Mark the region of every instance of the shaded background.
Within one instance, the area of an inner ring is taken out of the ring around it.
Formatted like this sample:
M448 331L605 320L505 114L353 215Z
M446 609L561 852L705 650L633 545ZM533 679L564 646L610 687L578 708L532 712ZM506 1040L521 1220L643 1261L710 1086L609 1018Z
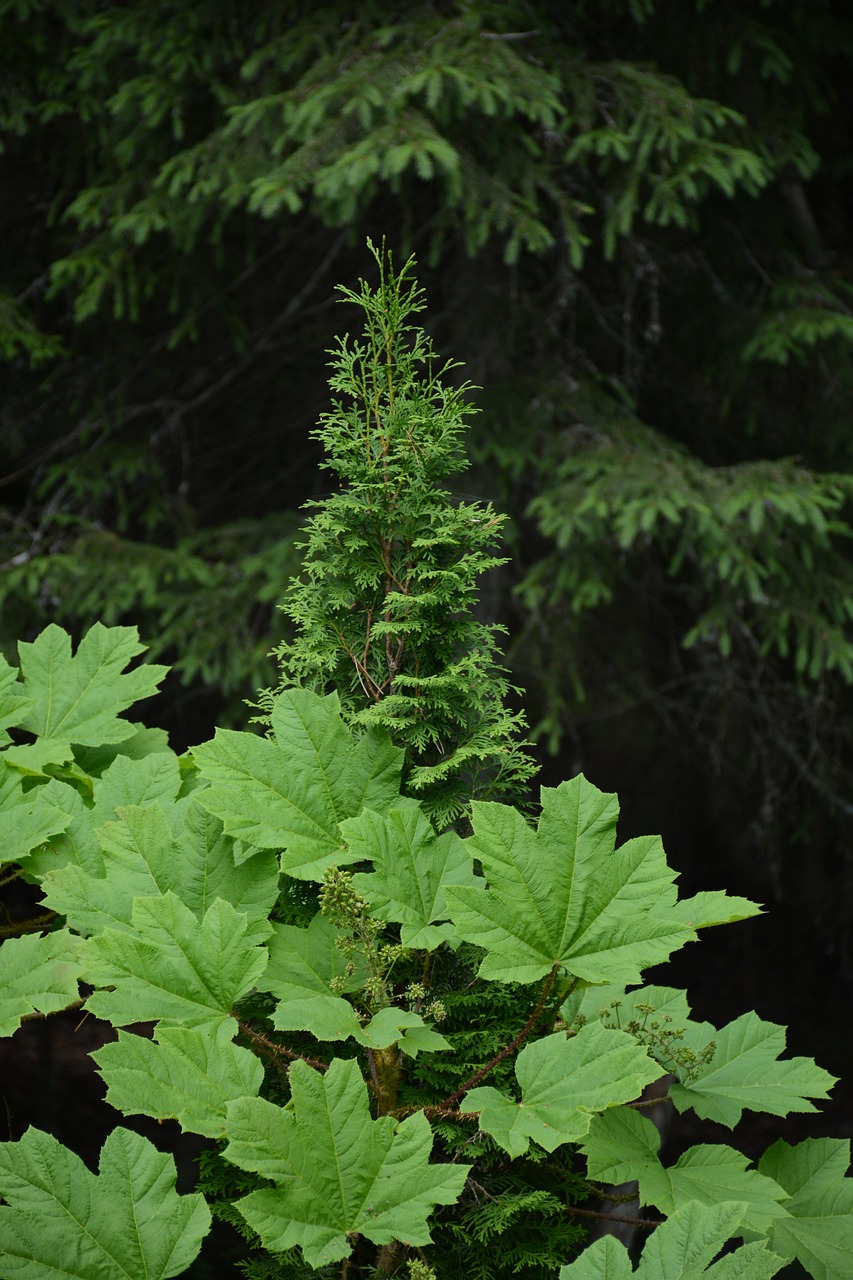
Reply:
M507 663L521 688L548 785L580 771L622 799L622 837L659 830L685 889L724 887L766 903L770 914L713 935L666 967L666 982L688 986L698 1015L722 1022L749 1008L792 1027L788 1045L853 1080L851 901L853 574L849 553L853 488L853 164L850 73L853 13L842 0L598 0L581 3L288 4L0 0L0 649L14 662L16 641L57 620L78 636L95 620L137 624L155 659L174 664L164 695L141 714L169 729L176 750L211 737L215 723L245 724L244 699L275 679L267 654L286 624L275 608L299 562L300 507L328 485L310 429L329 404L324 351L353 321L333 290L371 272L366 236L417 256L431 337L480 389L460 493L490 499L509 514L507 566L482 584L481 614L509 627ZM3 1137L17 1137L31 1119L91 1160L112 1118L82 1100L99 1089L84 1057L98 1028L68 1016L22 1030L2 1047ZM850 1134L853 1103L841 1085L827 1114L737 1132L742 1149L757 1154L775 1135Z

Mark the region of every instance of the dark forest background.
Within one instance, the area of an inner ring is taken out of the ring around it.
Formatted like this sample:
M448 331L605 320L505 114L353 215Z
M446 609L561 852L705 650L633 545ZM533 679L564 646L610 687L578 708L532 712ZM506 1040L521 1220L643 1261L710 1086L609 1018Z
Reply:
M482 583L481 614L509 627L508 655L549 785L580 771L622 799L623 835L660 831L685 887L723 887L766 903L768 915L721 932L667 968L667 980L689 986L698 1015L721 1021L749 1007L792 1027L789 1046L853 1080L853 560L853 9L843 0L618 0L328 4L162 0L0 0L0 649L15 662L15 644L55 620L79 636L94 620L137 624L153 658L173 664L165 694L145 713L182 749L249 715L243 701L275 678L268 652L286 633L277 605L299 563L300 507L329 486L311 430L328 402L326 350L351 321L333 291L372 269L365 238L386 239L399 262L414 251L430 305L425 321L438 349L480 387L460 493L490 500L510 515L506 567ZM3 1088L11 1137L34 1117L83 1152L85 1117L76 1136L47 1031L26 1028L8 1045ZM853 1105L841 1085L829 1115L774 1127L785 1134L849 1132Z

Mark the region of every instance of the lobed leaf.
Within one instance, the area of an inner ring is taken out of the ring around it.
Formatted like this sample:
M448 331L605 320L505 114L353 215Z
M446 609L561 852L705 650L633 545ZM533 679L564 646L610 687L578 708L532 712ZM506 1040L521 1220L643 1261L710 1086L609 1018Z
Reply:
M809 1098L826 1099L836 1079L810 1059L803 1057L777 1061L785 1046L785 1029L777 1024L765 1022L755 1012L748 1012L718 1031L706 1023L689 1023L684 1040L699 1050L715 1038L716 1047L712 1057L697 1069L678 1069L680 1081L672 1086L670 1093L675 1106L682 1112L692 1107L700 1117L713 1120L733 1128L740 1120L744 1108L784 1117L791 1112L814 1112L816 1108Z
M201 1194L179 1195L175 1192L176 1172L172 1157L161 1153L141 1136L118 1127L109 1135L101 1152L98 1176L90 1172L80 1159L49 1135L30 1127L18 1142L0 1143L0 1193L8 1204L0 1209L0 1273L8 1280L114 1280L166 1280L183 1272L193 1262L210 1225L210 1214Z
M77 999L79 992L78 984L83 967L79 960L76 948L77 940L64 929L45 935L32 934L7 939L0 948L0 1036L11 1036L20 1025L22 1018L35 1012L46 1014L59 1011Z
M97 990L88 998L87 1009L117 1026L156 1020L207 1029L228 1040L237 1029L231 1014L233 1004L251 989L267 964L267 951L251 943L247 917L222 900L215 900L201 921L170 891L161 897L137 898L134 903L130 931L110 929L80 944L86 980L111 990Z
M334 693L324 698L304 689L292 688L277 696L271 715L274 739L251 734L218 729L214 740L194 749L196 763L211 785L199 792L199 802L223 821L226 832L260 848L282 850L281 867L290 876L320 880L326 867L356 860L344 850L338 826L344 819L357 816L364 808L386 809L398 796L402 752L393 746L385 730L372 729L355 738L341 718L339 698Z
M477 885L471 856L463 841L452 831L438 836L420 807L394 809L383 815L366 809L359 817L341 823L341 834L347 843L348 852L358 861L372 860L374 868L371 872L353 875L353 886L370 904L372 914L379 919L401 923L400 940L405 948L433 950L455 932L452 925L435 923L447 919L445 889L451 886Z
M479 1129L490 1134L513 1158L526 1152L531 1138L550 1152L563 1143L580 1140L588 1131L595 1113L638 1097L646 1085L659 1078L662 1070L630 1036L592 1022L571 1038L560 1032L529 1044L518 1054L515 1069L522 1097L518 1104L491 1086L472 1089L464 1096L464 1111L480 1111Z
M436 1204L452 1204L459 1198L471 1165L429 1164L433 1133L422 1111L400 1122L389 1117L371 1118L367 1090L356 1062L335 1059L323 1075L298 1061L289 1070L292 1100L285 1110L261 1099L241 1099L229 1105L227 1158L242 1168L257 1172L276 1183L274 1188L257 1191L237 1202L237 1207L268 1250L280 1252L299 1245L308 1264L316 1268L350 1256L350 1237L361 1233L377 1245L402 1240L415 1247L431 1242L427 1220Z
M770 1237L772 1248L786 1259L797 1258L815 1280L851 1280L853 1276L853 1179L845 1176L850 1163L850 1140L825 1138L806 1140L793 1147L780 1139L759 1160L759 1170L779 1183L790 1197L786 1204L787 1216L774 1222Z
M253 1053L233 1043L212 1038L206 1029L160 1026L154 1040L119 1031L117 1040L107 1044L92 1054L107 1085L106 1101L126 1115L142 1114L161 1120L176 1119L183 1131L197 1133L210 1138L224 1137L227 1103L241 1097L257 1095L264 1078L263 1065Z

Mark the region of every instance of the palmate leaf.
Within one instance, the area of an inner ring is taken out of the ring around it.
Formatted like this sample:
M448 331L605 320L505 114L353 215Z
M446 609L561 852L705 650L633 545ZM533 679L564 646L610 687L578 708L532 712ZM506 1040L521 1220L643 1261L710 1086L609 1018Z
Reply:
M534 1042L520 1051L515 1069L522 1096L519 1104L492 1087L481 1087L468 1091L461 1105L464 1111L480 1111L479 1126L514 1158L526 1152L531 1138L550 1152L563 1143L580 1140L588 1131L595 1112L637 1098L645 1086L660 1077L661 1069L629 1035L591 1023L570 1039L562 1031Z
M210 1213L200 1194L178 1195L175 1190L176 1171L172 1157L161 1153L141 1136L118 1127L108 1136L101 1153L98 1176L91 1173L77 1156L47 1134L30 1127L19 1142L0 1143L0 1193L8 1204L0 1209L0 1275L6 1280L161 1280L181 1274L196 1257L210 1225Z
M797 1258L815 1280L853 1280L853 1179L845 1176L850 1163L850 1140L824 1138L806 1140L793 1147L780 1139L760 1158L759 1170L778 1182L791 1198L786 1202L787 1216L774 1222L770 1237L771 1247L786 1259Z
M338 826L344 819L357 816L364 808L387 809L399 795L399 781L403 752L393 746L385 730L372 729L357 737L343 724L337 694L321 697L305 689L288 689L276 698L270 717L275 740L248 733L218 729L214 740L194 749L193 755L202 774L212 784L199 792L199 802L223 821L226 832L259 848L282 850L281 868L291 876L319 880L327 867L356 860L344 849Z
M591 983L635 983L645 967L659 963L695 936L695 928L757 913L758 907L735 898L727 918L723 894L706 895L678 904L673 872L667 865L659 837L634 838L615 850L615 830L619 807L615 796L602 793L581 775L555 789L542 788L542 815L534 832L516 809L496 803L473 803L473 834L465 843L482 865L488 888L447 888L446 896L449 912L462 937L487 951L479 970L480 976L506 982L534 982L557 966Z
M12 740L6 731L10 727L19 724L32 706L32 699L24 692L23 688L18 682L18 673L0 653L0 750Z
M837 1079L806 1057L777 1061L785 1046L785 1028L765 1021L749 1011L717 1032L709 1023L688 1023L684 1042L699 1051L715 1039L716 1047L712 1057L697 1069L677 1069L681 1080L672 1086L670 1094L677 1109L682 1112L692 1107L700 1117L716 1121L732 1128L740 1121L744 1108L780 1116L795 1112L813 1112L817 1109L809 1099L825 1099Z
M677 1211L656 1229L644 1248L636 1272L632 1268L628 1252L622 1244L610 1236L599 1239L572 1263L561 1268L558 1280L768 1280L785 1265L783 1259L770 1251L764 1241L744 1245L715 1262L714 1258L728 1241L740 1234L744 1208L742 1204L727 1202L707 1206L694 1202Z
M38 741L31 745L7 748L7 759L18 767L41 772L48 763L60 764L71 757L71 744L98 746L120 742L134 734L136 727L119 715L136 701L153 694L169 668L151 664L124 671L128 663L145 650L134 627L106 627L97 622L85 635L73 656L69 634L52 623L31 643L19 642L23 694L32 704L18 723L20 728L37 736Z
M171 891L160 897L136 898L129 931L110 929L81 943L85 979L94 985L115 988L95 991L87 1001L87 1009L117 1026L162 1019L166 1023L207 1029L225 1039L233 1038L237 1026L230 1014L234 1003L251 989L267 964L266 950L251 943L247 918L223 900L215 900L201 921Z
M323 1075L298 1061L289 1069L292 1099L286 1110L261 1099L240 1099L228 1107L226 1159L273 1181L276 1187L257 1191L237 1202L237 1207L267 1249L280 1252L299 1245L308 1263L315 1268L348 1257L352 1249L348 1237L359 1232L379 1246L399 1239L417 1247L431 1242L427 1220L436 1204L452 1204L459 1198L471 1165L429 1164L433 1133L422 1111L400 1122L389 1117L371 1118L366 1085L355 1062L335 1059Z
M211 1138L224 1136L227 1103L240 1097L257 1095L264 1078L263 1065L252 1052L232 1043L216 1040L205 1031L188 1028L159 1026L153 1041L138 1035L119 1032L117 1041L111 1042L92 1054L108 1087L106 1101L126 1115L142 1114L161 1120L175 1118L184 1132L192 1132Z
M476 885L471 854L454 831L438 836L420 808L414 806L380 814L367 810L358 817L340 825L350 853L359 861L370 859L374 865L374 872L355 874L352 885L370 904L372 914L381 919L401 923L400 939L403 947L432 950L456 931L451 924L435 924L446 919L445 888L455 885Z
M77 940L64 929L43 936L32 934L6 940L0 948L0 1036L11 1036L19 1026L23 1017L36 1011L46 1014L62 1009L78 998L78 981L83 971L76 950Z
M726 1145L700 1145L689 1149L672 1166L664 1167L659 1159L660 1135L654 1124L634 1109L620 1106L594 1117L587 1135L580 1142L586 1156L588 1176L592 1179L616 1184L638 1180L641 1203L653 1205L666 1215L692 1200L710 1206L732 1197L743 1204L743 1223L749 1230L764 1235L775 1221L785 1217L787 1193L774 1179L748 1167L748 1159Z
M159 804L120 807L116 819L99 827L95 833L102 855L103 874L95 876L72 864L44 876L45 904L64 915L74 929L86 935L95 935L107 927L130 929L135 898L173 891L200 920L216 897L228 901L249 918L248 941L264 941L270 930L268 917L277 897L279 873L275 856L267 850L237 867L234 860L233 841L223 833L222 824L198 804L195 795L179 807L179 813L170 812L177 835Z

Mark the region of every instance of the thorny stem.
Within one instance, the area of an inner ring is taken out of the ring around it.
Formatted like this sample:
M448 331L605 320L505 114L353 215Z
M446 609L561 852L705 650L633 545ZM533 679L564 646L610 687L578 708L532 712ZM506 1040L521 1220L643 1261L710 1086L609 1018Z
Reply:
M489 1062L452 1094L439 1103L438 1107L446 1107L459 1099L497 1066L503 1059L516 1050L534 1028L547 1001L554 983L559 966L555 964L546 979L538 1000L526 1024L514 1039L507 1045Z
M238 1018L236 1020L241 1031L252 1044L257 1046L260 1054L265 1057L280 1071L284 1072L287 1068L275 1059L283 1057L292 1060L301 1060L321 1072L327 1071L329 1064L325 1062L288 1049L283 1046L276 1044L261 1033L254 1030Z
M42 915L21 921L16 921L8 925L0 925L0 937L13 937L38 931L52 923L56 918L56 912L48 911Z
M645 1228L655 1228L661 1225L660 1220L654 1220L615 1214L603 1211L598 1211L572 1206L564 1206L563 1210L566 1214L590 1217L601 1220L624 1223Z

